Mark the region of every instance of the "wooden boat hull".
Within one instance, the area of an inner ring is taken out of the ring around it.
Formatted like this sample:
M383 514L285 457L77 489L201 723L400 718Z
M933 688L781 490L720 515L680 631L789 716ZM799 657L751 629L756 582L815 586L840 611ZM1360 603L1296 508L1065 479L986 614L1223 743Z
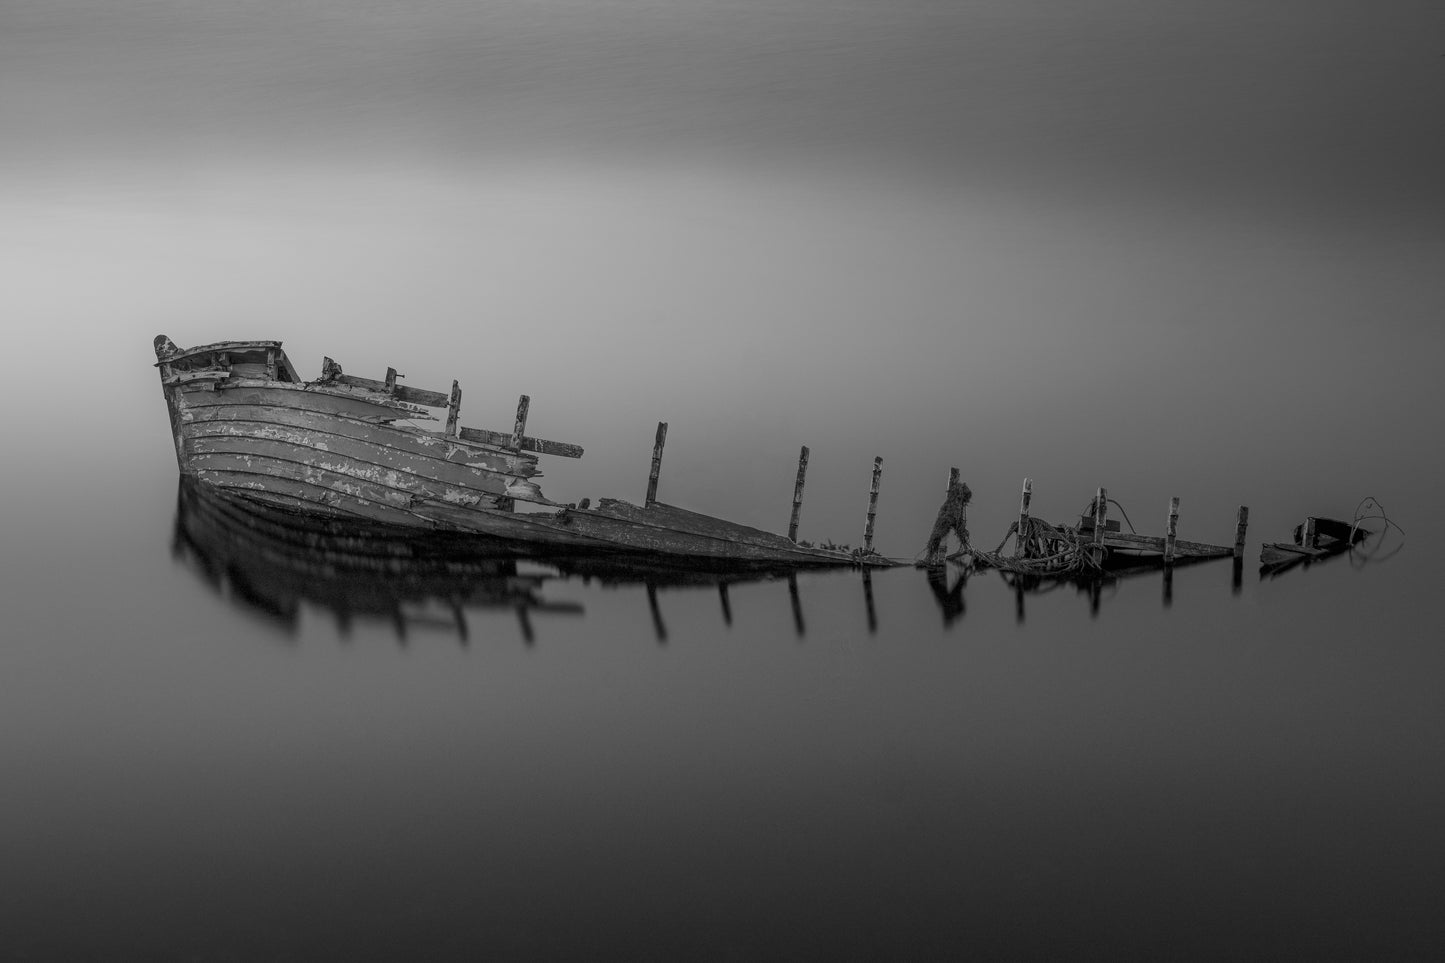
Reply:
M179 353L158 338L157 351L181 474L208 486L276 508L418 530L468 533L561 550L630 553L738 564L857 565L849 553L804 546L782 536L654 502L644 507L606 499L593 509L565 507L547 500L536 486L538 451L580 456L580 448L521 436L521 416L514 434L456 426L459 391L454 386L446 431L429 431L409 422L435 419L416 399L432 404L448 403L448 395L411 388L404 394L381 383L347 376L314 382L298 381L278 342L219 343ZM244 366L246 377L235 377L232 368ZM515 440L509 448L487 441ZM515 511L519 500L531 510Z

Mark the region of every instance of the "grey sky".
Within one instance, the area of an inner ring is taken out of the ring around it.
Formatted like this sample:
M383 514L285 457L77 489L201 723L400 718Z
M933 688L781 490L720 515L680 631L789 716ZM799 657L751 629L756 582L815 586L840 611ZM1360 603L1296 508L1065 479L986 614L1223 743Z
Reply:
M899 173L1052 195L1159 196L1176 203L1249 207L1318 223L1380 222L1435 234L1441 222L1445 154L1445 6L1426 2L1335 0L1320 2L1063 2L1059 0L651 0L416 3L6 0L0 24L0 106L7 135L3 156L22 170L97 170L114 164L150 166L161 175L199 165L297 158L358 165L404 163L450 166L587 157L651 164L785 162L865 165Z

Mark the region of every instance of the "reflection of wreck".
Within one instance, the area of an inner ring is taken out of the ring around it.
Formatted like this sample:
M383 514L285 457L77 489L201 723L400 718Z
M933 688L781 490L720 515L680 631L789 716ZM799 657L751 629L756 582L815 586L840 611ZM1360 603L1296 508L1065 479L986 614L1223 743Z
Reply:
M173 553L197 568L207 582L244 608L260 613L294 631L304 602L332 613L344 632L357 618L391 622L403 639L413 629L441 627L467 639L467 609L511 609L517 612L525 635L531 636L531 612L579 614L580 604L547 602L537 596L548 576L519 572L517 560L487 541L430 536L355 519L319 517L291 512L207 486L193 478L180 478Z
M657 639L668 638L658 598L660 591L716 589L725 622L732 624L730 586L778 579L787 585L796 635L805 634L796 566L661 566L637 557L541 555L526 552L513 543L466 534L417 531L354 518L317 516L246 498L183 476L179 482L172 554L196 569L207 583L238 605L295 632L304 605L331 613L344 632L357 620L389 622L402 640L416 630L440 629L468 640L468 610L514 610L526 642L534 638L532 614L582 614L580 602L547 600L540 595L547 583L575 578L609 587L645 587ZM870 584L864 571L870 628L874 625Z
M382 381L350 376L328 357L317 381L303 381L277 341L231 341L179 350L164 334L154 341L180 474L266 504L319 517L346 518L429 532L462 532L570 552L627 552L686 561L723 560L744 564L887 564L880 556L817 547L795 540L806 448L794 497L793 530L786 537L663 504L655 499L666 425L659 425L646 501L640 506L613 499L564 506L546 499L537 484L539 454L579 458L582 448L525 435L529 399L521 397L512 431L463 427L459 422L461 391L455 381L449 394L401 385L393 368ZM444 428L430 431L412 422L439 420L432 410L445 411ZM867 538L871 549L872 504Z

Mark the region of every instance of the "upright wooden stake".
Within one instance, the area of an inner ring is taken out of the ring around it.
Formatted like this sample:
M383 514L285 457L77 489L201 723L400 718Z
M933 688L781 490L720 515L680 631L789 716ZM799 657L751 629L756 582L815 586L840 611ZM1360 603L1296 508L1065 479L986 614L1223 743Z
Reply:
M1306 548L1314 548L1317 540L1316 531L1316 518L1311 516L1306 518L1302 535L1302 545Z
M1166 565L1172 565L1174 559L1179 509L1179 497L1172 497L1170 502L1164 550L1164 561Z
M1249 513L1249 506L1240 506L1238 510L1236 536L1234 546L1234 558L1239 559L1243 557Z
M1101 487L1096 492L1093 541L1099 550L1099 559L1102 560L1107 508L1107 493L1105 488Z
M388 393L394 394L396 389L396 381L398 377L398 373L394 367L388 367L386 371L385 382L386 389Z
M445 433L450 436L456 436L458 432L458 423L461 398L461 390L458 382L454 380L451 391Z
M865 554L872 551L875 517L882 470L882 456L876 456L874 462L867 517L865 528L863 550Z
M528 395L523 394L519 398L513 432L510 442L510 448L520 451L526 424L530 400Z
M1024 478L1019 518L1016 534L1016 555L1021 556L1025 555L1028 535L1028 525L1031 497L1031 479Z
M796 542L806 473L810 452L808 446L802 446L800 452L788 534L789 539Z
M655 503L661 463L668 425L664 422L659 422L656 433L646 498L644 507L648 507Z

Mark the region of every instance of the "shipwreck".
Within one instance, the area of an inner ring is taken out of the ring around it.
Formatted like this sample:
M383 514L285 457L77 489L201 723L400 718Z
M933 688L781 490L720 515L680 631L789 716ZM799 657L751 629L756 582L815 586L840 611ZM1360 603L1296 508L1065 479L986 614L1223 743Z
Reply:
M527 544L531 549L572 553L633 553L686 563L737 566L863 566L895 564L870 550L881 460L876 460L864 550L814 546L795 538L808 450L800 458L789 535L780 535L669 505L655 499L667 424L658 425L646 497L640 506L614 497L565 505L548 499L539 487L539 456L581 458L582 447L525 434L530 398L521 396L511 431L467 427L460 424L461 387L454 381L448 393L402 385L394 367L381 380L353 376L327 357L317 380L303 380L278 341L226 341L183 349L161 334L154 347L180 474L197 482L287 512L355 519L397 528L462 533Z

